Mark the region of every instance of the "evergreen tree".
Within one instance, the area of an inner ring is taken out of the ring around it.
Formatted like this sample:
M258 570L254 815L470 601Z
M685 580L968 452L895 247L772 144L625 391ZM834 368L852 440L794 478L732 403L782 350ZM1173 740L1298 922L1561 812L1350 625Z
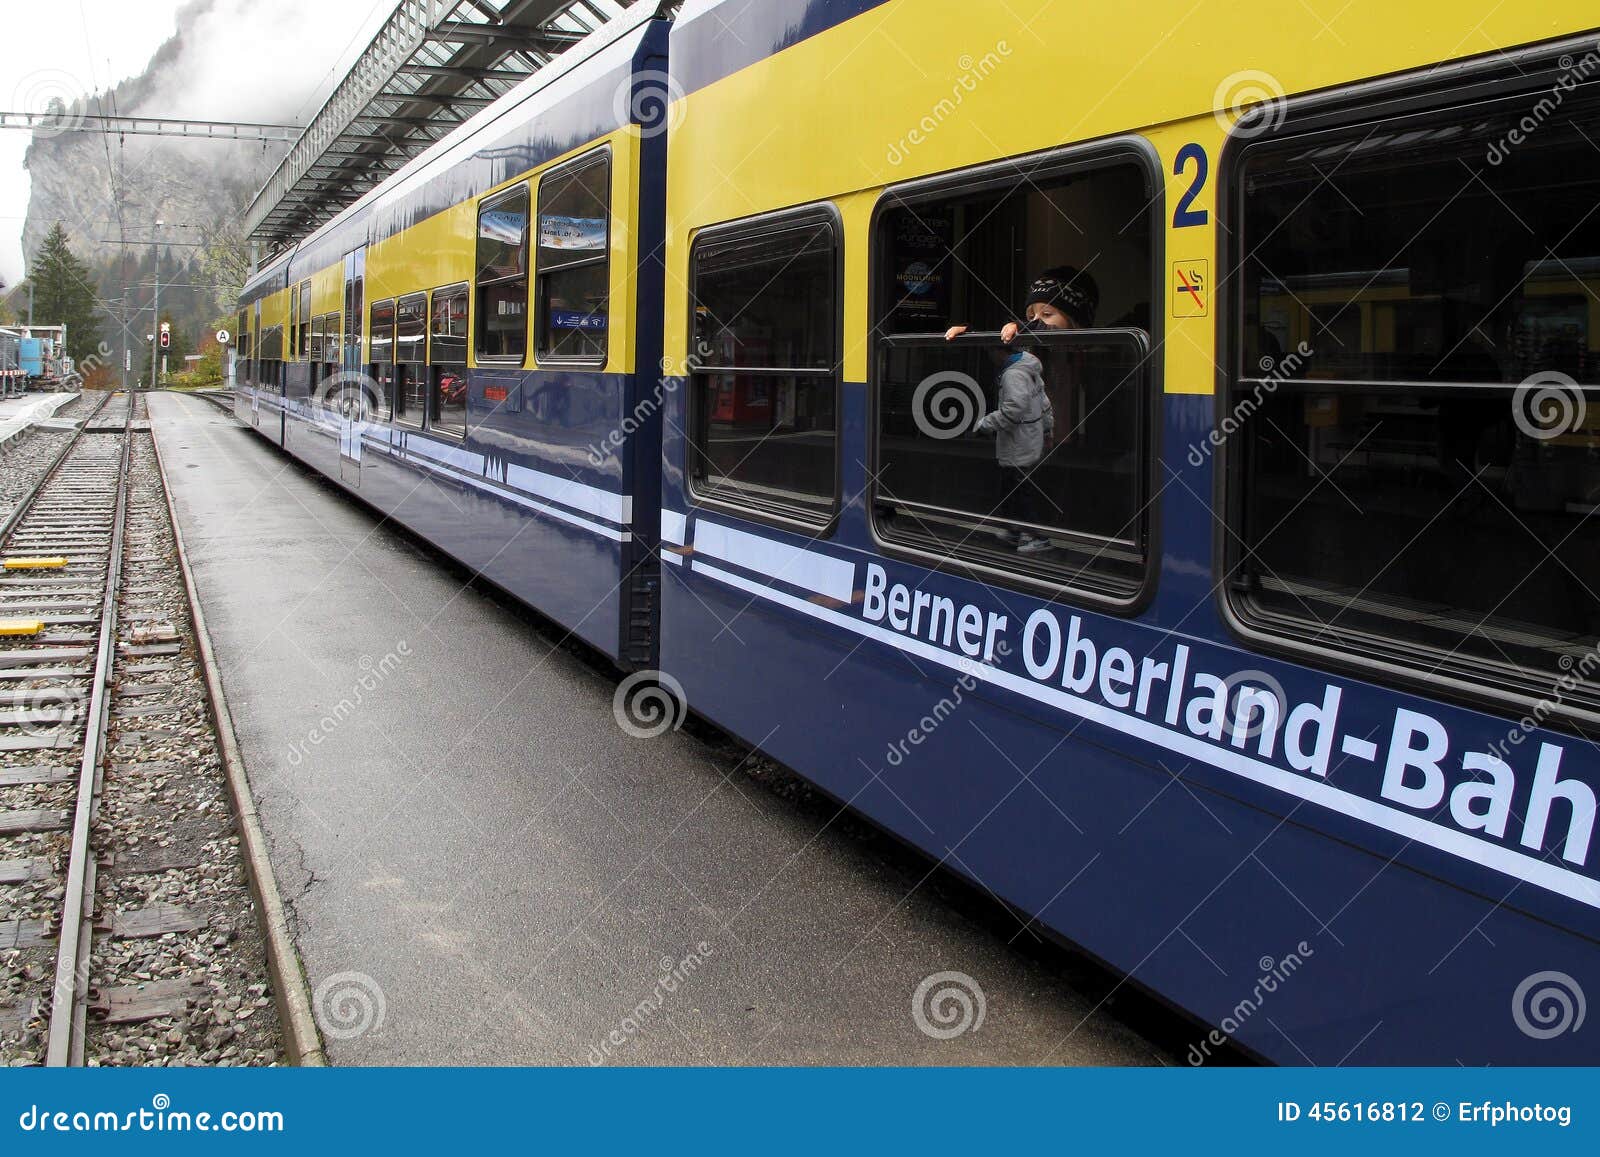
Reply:
M89 267L71 250L64 227L58 221L50 231L33 261L29 276L33 289L34 320L40 325L67 325L67 352L78 361L97 351L100 338L97 311L97 291Z

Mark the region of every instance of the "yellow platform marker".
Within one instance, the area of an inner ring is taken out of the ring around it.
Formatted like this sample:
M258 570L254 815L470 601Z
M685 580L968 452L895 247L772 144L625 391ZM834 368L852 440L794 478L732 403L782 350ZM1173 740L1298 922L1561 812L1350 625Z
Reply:
M67 566L68 560L64 557L21 557L4 559L3 569L10 570L60 569Z
M0 619L0 637L32 636L41 633L45 624L40 620L8 619Z

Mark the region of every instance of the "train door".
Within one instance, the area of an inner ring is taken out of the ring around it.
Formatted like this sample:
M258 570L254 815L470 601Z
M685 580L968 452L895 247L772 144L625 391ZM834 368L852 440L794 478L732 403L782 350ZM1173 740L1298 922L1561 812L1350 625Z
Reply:
M262 331L261 318L261 301L254 302L254 321L252 329L256 337L252 347L252 354L255 359L253 363L254 369L249 376L250 385L252 422L255 427L260 427L260 395L262 383L260 352L260 343Z
M365 367L362 335L365 253L363 249L347 254L344 259L344 341L340 368L343 387L340 409L340 458L341 480L351 485L358 485L362 452L362 434L372 406L365 385Z

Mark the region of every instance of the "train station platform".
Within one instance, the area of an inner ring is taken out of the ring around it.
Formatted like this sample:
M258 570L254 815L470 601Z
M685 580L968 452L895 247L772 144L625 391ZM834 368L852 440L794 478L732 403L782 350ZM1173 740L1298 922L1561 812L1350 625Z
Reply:
M33 425L50 418L77 395L69 392L45 394L27 394L15 397L0 399L0 445L4 445L14 437Z
M612 715L617 680L548 627L468 583L466 577L199 398L153 393L149 408L238 735L331 1058L337 1064L1172 1064L1177 1053L1142 1036L1127 988L1071 954L1039 944L1016 917L929 872L932 865L696 724L650 741L625 734ZM943 973L962 973L981 994L982 1019L948 1040L913 1000Z

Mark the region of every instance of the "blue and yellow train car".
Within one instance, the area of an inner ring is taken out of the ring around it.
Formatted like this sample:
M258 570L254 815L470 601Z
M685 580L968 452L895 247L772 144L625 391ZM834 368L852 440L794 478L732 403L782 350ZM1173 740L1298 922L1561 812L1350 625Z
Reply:
M1600 755L1600 465L1594 419L1600 307L1600 51L1592 10L1569 0L1519 7L1494 3L1082 5L1058 0L691 0L646 5L457 132L251 282L240 305L251 350L240 418L617 660L683 689L690 706L1016 910L1020 927L1071 943L1200 1020L1190 1060L1203 1064L1225 1039L1287 1064L1595 1062L1592 1036L1572 1031L1600 961Z
M1551 1024L1600 962L1600 852L1594 842L1599 692L1595 441L1517 425L1524 380L1543 380L1579 409L1599 379L1587 270L1599 250L1595 12L1581 4L1091 5L1045 2L690 0L673 29L665 349L676 380L666 420L662 663L693 705L1042 927L1215 1026L1190 1056L1203 1062L1223 1035L1286 1063L1595 1061L1593 1040ZM1049 404L1029 412L999 385L1031 360ZM1053 318L1008 344L997 331L1029 316ZM973 419L1006 410L1005 435ZM1029 463L1028 426L1048 425Z
M243 296L247 314L261 296L264 326L282 326L282 341L263 344L237 405L252 423L263 407L281 408L284 423L268 432L288 450L624 666L654 666L659 408L648 403L659 378L664 137L650 128L655 78L664 74L666 24L643 5L485 111L276 262ZM630 442L612 435L623 425L641 435Z

